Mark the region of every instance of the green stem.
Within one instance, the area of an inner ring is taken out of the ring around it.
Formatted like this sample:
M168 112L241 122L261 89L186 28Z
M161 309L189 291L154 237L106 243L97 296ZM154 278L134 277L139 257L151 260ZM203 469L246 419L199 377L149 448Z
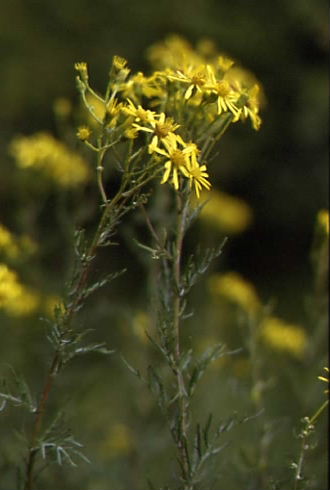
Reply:
M38 439L42 428L42 424L50 394L53 387L54 381L61 364L61 354L57 349L53 356L36 410L36 414L32 430L32 434L30 442L26 464L25 481L24 490L32 490L34 485L34 472L36 457L39 450L38 445ZM83 292L86 285L91 265L92 259L95 255L101 239L101 236L105 229L112 210L118 203L122 195L121 189L114 197L111 202L107 203L102 215L97 229L86 254L86 259L76 282L76 292L74 300L68 307L62 323L64 329L63 334L68 330L77 308L83 297Z
M176 234L175 251L173 259L173 273L174 285L173 316L174 346L174 352L175 366L174 371L176 378L178 393L178 409L179 425L176 443L178 448L182 477L184 484L184 490L193 490L190 482L190 466L188 448L189 403L188 403L184 377L180 365L181 356L180 333L180 319L181 301L180 294L181 272L181 265L183 242L185 230L185 224L187 215L189 199L177 192L177 221Z
M103 162L104 155L106 151L105 149L100 149L98 153L97 160L97 168L96 166L97 174L97 182L102 199L104 204L108 201L104 188L103 183L103 177L102 179L104 169Z
M321 414L327 406L329 402L328 398L315 413L310 419L308 417L306 424L306 428L302 432L303 435L302 438L300 453L298 462L296 467L294 485L294 490L298 489L299 482L302 480L302 469L304 461L307 448L307 444L306 442L311 433L313 424L315 423Z
M318 418L321 414L328 404L329 403L329 399L327 399L316 412L312 417L310 420L310 424L314 424L314 423Z

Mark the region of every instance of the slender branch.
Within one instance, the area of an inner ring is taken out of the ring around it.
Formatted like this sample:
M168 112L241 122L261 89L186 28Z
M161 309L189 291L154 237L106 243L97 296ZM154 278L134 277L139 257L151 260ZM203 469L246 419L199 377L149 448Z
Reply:
M184 483L184 490L191 490L192 486L189 484L190 476L190 466L188 448L188 429L189 421L187 393L184 377L180 365L181 354L180 331L180 320L181 300L180 293L181 271L181 266L183 242L185 230L185 224L187 215L189 199L184 195L177 193L176 199L177 207L177 216L176 239L173 266L174 291L173 310L173 328L175 341L174 350L175 365L174 370L176 378L178 391L178 406L179 428L176 442L178 449L181 466L182 476Z
M297 464L296 463L295 467L294 490L298 490L299 482L303 479L302 472L306 452L310 446L306 443L311 434L314 428L314 424L322 413L329 403L329 399L327 399L319 408L311 418L308 417L305 419L306 425L305 429L302 430L301 435L302 440L301 441L301 445L299 457Z
M150 233L153 238L155 242L155 244L159 249L160 252L165 255L168 260L172 260L172 256L166 248L164 242L166 240L161 240L150 219L147 213L143 204L141 204L140 207Z
M36 414L33 426L29 451L26 463L25 482L24 490L33 490L34 476L35 459L39 449L37 445L39 435L40 435L42 424L50 394L52 390L55 378L61 365L61 354L59 350L55 350L50 366L47 373L46 378L36 410ZM122 190L119 190L112 200L106 204L97 229L86 254L86 259L83 264L79 276L76 281L75 295L74 299L68 307L63 317L62 324L64 328L63 333L67 332L77 308L83 297L83 292L86 286L91 266L92 260L96 254L96 250L99 246L102 234L107 225L108 220L111 212L118 203L122 195Z

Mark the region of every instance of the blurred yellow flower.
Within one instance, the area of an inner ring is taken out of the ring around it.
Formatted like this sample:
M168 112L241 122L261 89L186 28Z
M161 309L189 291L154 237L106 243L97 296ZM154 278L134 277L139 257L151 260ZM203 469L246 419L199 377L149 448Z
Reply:
M329 211L324 209L322 210L320 210L317 215L317 224L320 229L328 236L329 236Z
M28 137L18 137L13 140L10 145L10 153L15 159L18 166L22 168L34 168L38 169L47 177L59 185L65 187L70 187L78 185L87 181L90 175L90 171L88 165L85 160L65 146L65 145L57 140L50 134L46 132L40 132Z
M20 236L16 236L7 229L4 225L0 223L0 253L9 259L23 258L34 253L36 250L37 246L33 240L29 236L25 235Z
M148 340L146 334L150 328L150 318L147 313L143 312L144 311L141 311L137 312L133 319L133 332L137 337L140 340L144 343Z
M244 279L236 272L231 272L223 274L216 274L210 277L209 282L209 289L214 297L222 297L239 306L248 313L255 313L260 309L261 305L257 292L253 284Z
M54 112L58 117L65 118L69 116L72 111L72 104L70 100L64 97L59 97L54 101L53 108Z
M24 316L32 313L39 307L39 296L34 292L30 290L19 282L17 275L13 270L9 269L7 265L0 263L0 310L2 309L10 316Z
M203 194L201 197L207 199L206 203L203 207L200 214L200 219L204 221L226 233L234 234L244 231L252 223L252 209L241 199L237 198L216 190L212 190L211 192Z
M4 253L8 258L16 258L19 254L19 248L13 235L7 228L0 223L0 253Z
M190 64L199 65L203 63L203 58L195 52L189 42L180 36L176 35L170 35L163 41L155 44L150 47L147 52L147 56L152 65L156 68L161 69L170 68L175 70L177 69L181 69L189 63Z
M118 423L110 428L102 445L102 451L106 453L110 457L120 456L125 455L131 451L135 444L134 437L132 432L126 424Z
M302 357L305 351L308 341L307 335L304 329L298 325L288 323L274 316L264 318L260 326L260 337L268 346L275 350L286 352L298 358Z

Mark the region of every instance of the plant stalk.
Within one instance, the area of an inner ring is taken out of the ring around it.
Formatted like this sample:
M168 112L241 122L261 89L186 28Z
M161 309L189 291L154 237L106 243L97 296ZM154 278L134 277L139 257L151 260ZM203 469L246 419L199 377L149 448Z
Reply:
M52 390L55 379L61 364L61 353L57 349L54 353L36 409L36 414L32 430L32 434L26 464L25 479L24 490L33 490L34 482L34 473L36 457L39 450L38 445L38 439L40 435L42 424L50 394ZM86 258L76 282L77 282L75 298L68 307L63 322L63 333L67 332L71 323L78 306L82 299L84 289L85 289L91 267L92 260L95 256L102 235L107 225L110 214L114 207L118 202L121 195L121 190L114 197L111 201L106 204L97 229L86 254Z
M181 354L180 332L181 300L180 286L181 280L181 266L183 243L189 200L186 196L178 193L176 198L177 212L176 240L175 245L175 253L173 259L173 275L175 292L173 303L173 319L174 343L175 374L178 392L178 412L179 424L177 438L176 442L178 450L183 482L184 482L184 490L192 490L190 483L190 467L188 445L189 407L184 377L180 366Z

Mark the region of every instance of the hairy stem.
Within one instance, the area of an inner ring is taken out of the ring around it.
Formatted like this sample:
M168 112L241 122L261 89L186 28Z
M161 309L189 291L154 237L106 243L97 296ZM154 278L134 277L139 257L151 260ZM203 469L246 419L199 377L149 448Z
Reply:
M44 418L49 397L53 387L54 381L61 365L62 360L60 351L56 350L51 361L43 388L36 408L35 415L26 463L25 479L24 490L32 490L34 485L34 479L36 456L39 450L38 441L42 427L42 423ZM102 237L102 234L107 227L109 218L113 209L117 205L121 195L121 190L114 197L111 201L106 204L97 229L89 247L86 253L86 259L82 266L80 273L76 280L75 291L75 296L72 302L68 306L62 321L63 335L68 331L78 306L81 302L83 298L83 292L87 283L92 263L92 260L95 256Z
M178 430L176 443L178 450L183 482L184 482L184 490L191 490L192 486L189 484L190 476L190 465L188 447L189 404L187 397L187 392L184 377L180 366L181 354L180 336L181 296L180 290L181 276L181 266L183 242L185 230L185 224L187 215L189 200L183 195L177 194L177 217L176 236L175 251L173 259L174 298L173 303L173 320L174 342L174 352L175 366L174 371L176 378L178 393Z

